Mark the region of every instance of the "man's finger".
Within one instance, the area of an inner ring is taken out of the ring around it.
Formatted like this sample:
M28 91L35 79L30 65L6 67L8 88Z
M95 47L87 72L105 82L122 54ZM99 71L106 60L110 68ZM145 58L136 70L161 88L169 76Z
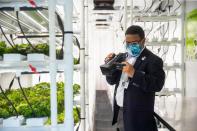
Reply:
M106 57L113 57L115 54L116 53L111 53Z
M114 58L112 57L106 57L105 60L108 60Z
M126 62L122 62L122 64L130 65L129 64L129 63L125 61Z
M114 57L115 53L111 53L108 55L107 56L104 61L106 62L110 60Z

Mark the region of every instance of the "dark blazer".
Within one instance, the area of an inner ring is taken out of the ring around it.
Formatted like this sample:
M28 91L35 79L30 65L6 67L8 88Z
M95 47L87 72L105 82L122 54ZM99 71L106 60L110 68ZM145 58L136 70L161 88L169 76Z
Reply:
M163 63L162 59L157 56L147 49L145 48L137 59L134 65L135 71L133 78L129 78L129 84L128 88L124 90L123 114L124 123L124 127L125 131L157 131L156 123L153 114L154 111L155 93L161 90L164 84L165 78L165 73L163 69ZM122 71L118 71L113 74L113 75L109 77L108 75L106 78L107 82L111 85L115 84L114 99L113 118L112 125L114 125L117 121L117 119L120 107L117 105L115 97L120 78Z

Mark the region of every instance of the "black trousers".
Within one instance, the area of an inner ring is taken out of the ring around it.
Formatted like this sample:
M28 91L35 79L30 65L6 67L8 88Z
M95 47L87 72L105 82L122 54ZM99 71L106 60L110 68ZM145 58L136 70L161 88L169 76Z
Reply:
M117 131L124 131L124 126L123 113L123 108L120 108L117 122Z

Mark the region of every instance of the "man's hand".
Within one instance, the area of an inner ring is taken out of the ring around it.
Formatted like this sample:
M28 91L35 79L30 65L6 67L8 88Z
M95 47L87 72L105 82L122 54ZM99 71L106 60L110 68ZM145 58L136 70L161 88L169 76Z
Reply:
M110 55L109 53L105 59L105 62L107 62L111 60L113 57L114 59L115 53L110 53Z
M121 63L126 65L122 67L124 68L123 69L122 72L126 73L128 76L132 78L135 72L135 70L133 66L134 65L132 65L127 62L123 62Z

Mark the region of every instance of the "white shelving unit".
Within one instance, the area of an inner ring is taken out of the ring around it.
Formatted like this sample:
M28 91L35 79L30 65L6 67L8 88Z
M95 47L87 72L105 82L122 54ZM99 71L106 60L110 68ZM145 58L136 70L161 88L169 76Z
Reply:
M48 30L49 34L49 39L50 55L49 59L45 61L31 62L26 61L14 62L10 62L0 61L0 73L27 72L31 72L30 65L36 68L37 72L44 72L46 71L50 73L51 93L51 127L40 127L34 129L51 130L48 128L52 127L58 129L60 125L57 124L57 98L56 77L57 71L64 71L65 80L64 78L65 86L65 102L64 106L65 110L65 124L61 125L62 129L69 131L74 131L73 107L73 103L79 105L79 100L73 100L73 71L81 71L81 66L85 70L84 59L80 61L82 63L74 66L73 61L73 56L72 52L73 46L73 41L72 37L73 33L73 29L72 24L74 16L73 15L73 1L71 0L61 1L63 0L35 0L36 6L39 7L48 8L48 11L43 13L38 11L40 16L47 20L39 23L33 20L32 20L28 17L29 22L25 23L21 17L21 26L31 32L27 33L42 34L43 28ZM55 13L56 5L63 7L64 12L58 11L58 13L64 13L64 16L62 16L64 19L64 32L69 32L64 34L65 39L64 44L64 60L56 60L56 52L55 43L60 39L55 39L56 29L59 31L55 21L56 17L55 18ZM7 0L0 0L0 8L9 7L15 9L12 11L20 11L20 8L23 7L27 8L32 6L28 1L18 0L13 1ZM10 24L10 23L5 21L17 22L15 16L8 13L5 11L0 13L5 19L6 21L3 19L0 20L0 24L10 32L15 33L19 33L14 24ZM48 23L49 27L43 27L42 23ZM85 109L85 103L82 104L82 111L86 110ZM16 130L22 130L27 128L24 126ZM81 75L82 79L85 74L84 70ZM84 50L81 55L85 58ZM83 85L81 90L85 90ZM29 126L27 130L33 130L33 128L29 129ZM84 98L82 101L85 101L85 95ZM2 128L4 130L10 130L5 128L6 129ZM85 30L83 27L81 31ZM45 14L49 11L48 15ZM37 26L38 28L33 28ZM40 26L42 28L38 29Z
M46 61L42 62L44 61L36 62L37 61L33 62L22 61L20 62L8 62L0 61L0 73L4 73L19 72L32 72L29 66L30 65L31 65L37 69L37 72L49 71L49 67L50 61ZM57 71L62 71L64 70L65 62L62 60L58 60L56 61L57 65ZM80 69L80 65L74 65L74 69L75 71L79 71Z

